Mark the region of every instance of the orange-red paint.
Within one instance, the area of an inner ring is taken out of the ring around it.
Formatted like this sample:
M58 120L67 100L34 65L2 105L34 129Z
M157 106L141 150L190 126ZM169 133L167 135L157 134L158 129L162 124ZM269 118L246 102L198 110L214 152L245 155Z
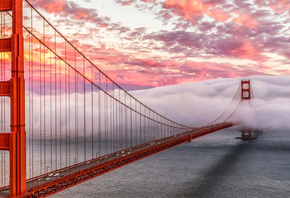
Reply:
M0 39L0 52L6 52L11 51L11 39L10 38L6 38L4 39Z
M0 82L0 96L10 96L10 91L11 93L10 88L10 81L4 81Z
M24 72L23 36L22 23L23 18L22 11L22 0L5 0L0 2L1 11L12 10L12 33L11 38L1 40L1 51L11 51L11 77L10 81L5 81L0 83L0 96L9 96L11 100L11 132L8 134L1 134L0 139L0 149L10 150L10 197L23 196L26 192L26 143L25 120L25 95Z
M0 5L0 11L7 11L12 10L12 1L10 0L1 0Z
M10 137L10 133L0 133L0 150L9 150L9 143Z

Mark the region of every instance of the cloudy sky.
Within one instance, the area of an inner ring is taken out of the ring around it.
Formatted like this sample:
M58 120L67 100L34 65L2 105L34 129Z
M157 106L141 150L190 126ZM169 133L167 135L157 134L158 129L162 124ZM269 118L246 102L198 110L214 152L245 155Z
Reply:
M58 29L100 68L119 84L126 84L129 90L134 89L153 87L223 78L231 78L258 75L289 75L290 41L290 18L289 13L290 1L285 0L159 0L36 0L29 1Z

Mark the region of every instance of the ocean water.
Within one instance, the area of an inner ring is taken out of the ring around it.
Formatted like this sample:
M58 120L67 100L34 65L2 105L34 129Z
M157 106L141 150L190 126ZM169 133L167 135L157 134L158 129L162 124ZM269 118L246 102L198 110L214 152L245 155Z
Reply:
M134 198L138 197L143 198L151 197L158 198L189 198L193 197L198 198L235 198L264 197L275 198L279 197L283 198L290 197L290 129L270 130L263 132L254 134L258 139L250 141L244 141L234 138L241 135L234 129L227 129L203 137L154 155L91 180L83 183L52 196L50 197L65 197L76 198L80 197L95 198Z

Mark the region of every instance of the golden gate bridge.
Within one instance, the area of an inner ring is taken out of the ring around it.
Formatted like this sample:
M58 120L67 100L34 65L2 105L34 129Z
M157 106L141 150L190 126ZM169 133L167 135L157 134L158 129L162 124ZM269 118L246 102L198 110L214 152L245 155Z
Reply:
M243 100L248 102L252 97L252 92L249 80L242 81L229 107L217 119L205 126L199 127L190 127L173 121L161 115L141 102L121 87L104 73L69 41L50 23L37 10L28 0L0 0L1 21L0 50L1 54L0 77L0 133L0 197L46 197L146 157L184 143L189 142L194 139L235 125L239 122L231 119ZM251 130L242 130L242 137L251 137Z

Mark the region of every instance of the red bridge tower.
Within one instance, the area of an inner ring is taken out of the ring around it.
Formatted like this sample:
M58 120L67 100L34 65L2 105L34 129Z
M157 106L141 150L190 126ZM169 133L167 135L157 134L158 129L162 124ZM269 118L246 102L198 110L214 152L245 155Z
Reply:
M251 91L250 80L241 80L241 101L246 100L250 101L251 99ZM252 130L249 128L242 128L241 133L241 139L252 139Z
M0 82L0 96L10 97L11 103L10 107L11 111L10 126L10 133L0 133L0 150L5 150L9 151L10 159L10 196L13 197L24 195L26 192L26 143L25 120L25 88L24 75L23 32L23 26L22 22L23 18L22 0L0 0L0 12L12 11L12 34L10 38L0 39L0 52L11 52L11 80Z

